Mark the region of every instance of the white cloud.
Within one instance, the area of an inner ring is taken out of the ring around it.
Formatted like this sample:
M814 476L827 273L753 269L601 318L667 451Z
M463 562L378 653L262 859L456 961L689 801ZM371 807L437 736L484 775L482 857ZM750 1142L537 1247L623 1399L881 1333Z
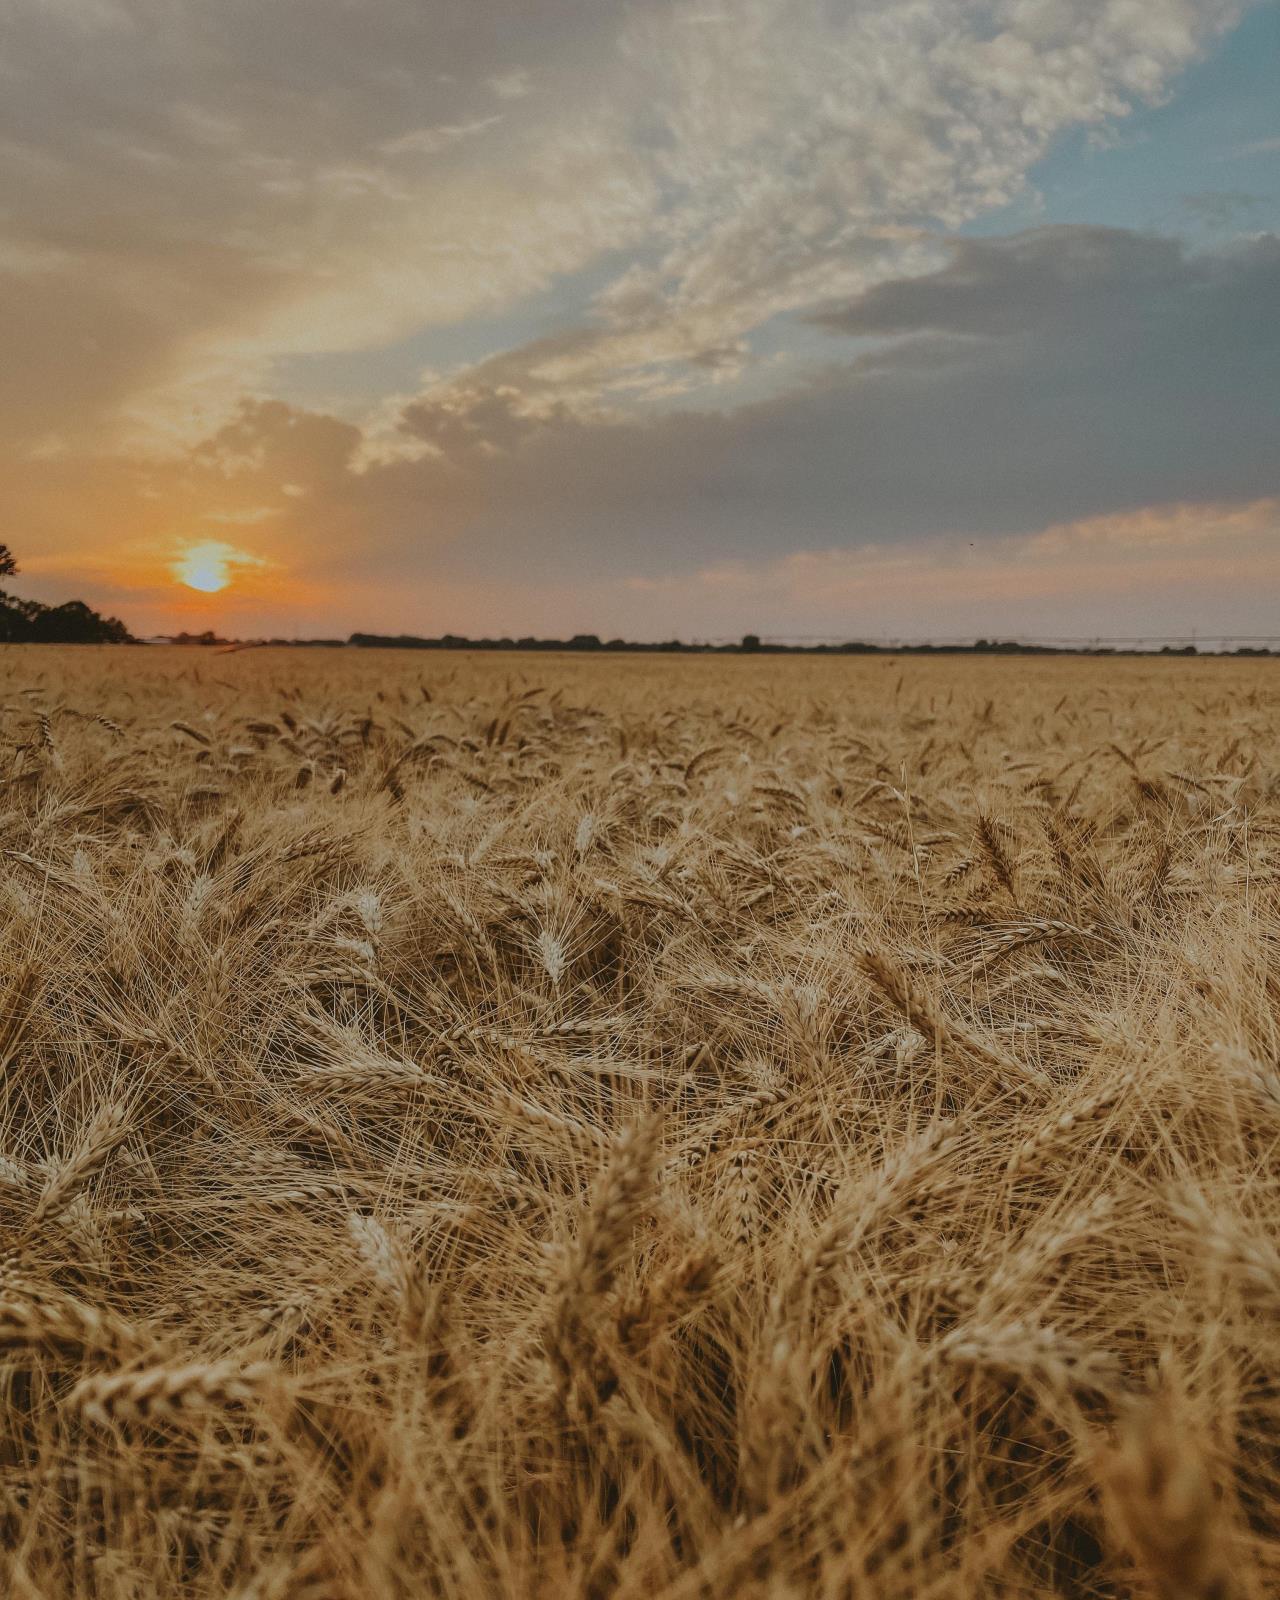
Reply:
M745 0L709 11L704 0L603 8L587 0L482 0L462 13L412 0L281 0L266 8L237 0L215 7L177 0L157 30L143 0L105 0L91 8L16 0L7 24L10 76L0 118L5 161L2 251L32 263L68 252L67 293L99 296L103 320L140 313L154 352L118 377L135 415L175 417L182 407L227 405L238 388L262 388L278 355L366 348L507 306L608 255L631 253L597 301L606 324L532 380L579 395L654 392L693 381L702 353L734 346L764 320L926 265L924 234L1009 199L1057 130L1119 115L1137 99L1158 97L1205 40L1238 12L1234 0L986 0L961 8L949 0ZM688 363L696 370L647 385L635 376L656 363ZM482 104L488 95L512 106L501 129ZM209 285L203 304L193 305L192 281Z
M707 352L736 347L769 319L927 268L941 260L937 232L1013 199L1054 134L1071 125L1101 126L1140 100L1156 98L1208 38L1239 11L1231 0L1159 0L1085 8L1043 0L998 0L963 12L941 0L857 4L834 10L822 0L743 0L728 18L685 4L633 13L618 42L628 76L617 103L629 107L632 150L641 154L659 210L648 219L648 249L604 284L579 330L559 341L542 340L458 379L463 392L493 375L520 391L531 413L553 401L604 413L626 395L669 398L724 379ZM426 397L448 402L447 382Z
M496 97L503 100L515 100L523 98L533 91L531 75L526 69L520 68L503 73L491 76L486 80L489 88Z
M499 124L502 119L498 114L465 122L415 129L379 144L379 151L386 156L417 155L434 155L465 140L476 136Z
M1238 145L1229 154L1231 158L1245 158L1276 153L1280 153L1280 136Z

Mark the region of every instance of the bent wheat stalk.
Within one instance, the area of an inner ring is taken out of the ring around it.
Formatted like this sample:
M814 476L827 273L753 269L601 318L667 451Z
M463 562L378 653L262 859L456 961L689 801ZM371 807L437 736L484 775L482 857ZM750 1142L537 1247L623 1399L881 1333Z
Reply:
M68 1406L89 1421L105 1426L115 1423L157 1424L213 1410L252 1405L271 1393L281 1382L279 1370L269 1362L244 1364L229 1359L221 1362L155 1366L131 1371L93 1375L81 1381L70 1394Z

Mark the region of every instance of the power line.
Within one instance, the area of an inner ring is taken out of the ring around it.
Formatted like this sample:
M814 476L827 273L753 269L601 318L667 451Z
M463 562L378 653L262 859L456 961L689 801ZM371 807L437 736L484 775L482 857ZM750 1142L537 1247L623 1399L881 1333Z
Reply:
M1280 645L1280 635L1229 635L1223 634L1143 635L1032 636L1017 634L990 635L989 643L1005 643L1034 647L1163 646L1247 645L1267 648ZM852 642L888 648L896 646L973 646L981 636L973 634L948 636L870 635L827 634L819 635L784 634L760 634L761 644L833 645ZM737 643L738 635L701 636L699 642L710 644Z

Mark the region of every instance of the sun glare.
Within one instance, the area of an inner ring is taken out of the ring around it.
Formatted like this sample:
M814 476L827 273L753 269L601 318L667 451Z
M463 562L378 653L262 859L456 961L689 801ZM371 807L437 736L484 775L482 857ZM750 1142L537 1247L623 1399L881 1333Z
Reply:
M232 581L232 568L238 554L231 546L215 541L190 546L173 562L171 570L178 581L190 588L207 593L215 593L225 588Z

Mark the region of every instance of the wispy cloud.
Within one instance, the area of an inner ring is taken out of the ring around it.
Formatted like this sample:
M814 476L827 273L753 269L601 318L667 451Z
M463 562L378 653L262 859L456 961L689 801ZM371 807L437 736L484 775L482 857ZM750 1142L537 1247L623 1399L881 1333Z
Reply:
M1062 130L1111 128L1135 106L1159 100L1242 7L1233 0L1078 6L1038 1L754 0L601 6L594 0L480 0L468 8L401 0L172 2L159 29L145 0L98 0L90 6L15 0L6 19L7 78L0 102L0 300L6 321L0 384L0 471L7 519L56 555L223 521L284 567L387 584L433 572L476 593L518 553L551 584L614 584L822 550L958 536L990 539L1155 503L1254 500L1275 487L1263 413L1275 393L1265 296L1276 293L1275 242L1198 258L1137 232L1080 228L955 244L957 228L1016 197ZM288 385L308 360L361 357L371 373L388 348L409 350L436 375L379 388L376 376L309 408Z
M528 69L518 68L506 72L490 76L486 81L491 92L501 100L520 100L533 91L532 76Z
M177 1L165 30L149 26L143 0L120 0L92 11L18 0L6 29L11 72L0 118L7 135L4 230L9 251L65 252L60 271L16 274L32 337L8 354L7 387L67 392L59 349L85 354L77 320L102 342L97 395L73 384L86 423L122 411L175 419L269 382L271 359L287 353L360 349L503 306L603 257L632 251L596 302L610 325L574 355L572 384L603 391L628 370L730 347L767 319L911 269L922 226L950 226L1012 196L1057 130L1099 123L1154 95L1238 9L1233 0L1149 0L1141 7L1068 8L989 0L961 16L947 0L831 7L820 0L751 0L720 27L687 27L708 14L699 2L617 10L577 0L549 0L535 8L487 0L461 23L450 8L387 0L354 10L339 0L283 0L267 8ZM501 128L481 102L496 95L520 114Z
M377 148L385 156L419 155L434 155L463 141L474 137L498 125L502 119L500 115L492 115L467 122L415 129L383 142Z
M1245 158L1276 153L1280 153L1280 136L1257 141L1253 141L1236 146L1228 154L1228 159L1239 158Z

